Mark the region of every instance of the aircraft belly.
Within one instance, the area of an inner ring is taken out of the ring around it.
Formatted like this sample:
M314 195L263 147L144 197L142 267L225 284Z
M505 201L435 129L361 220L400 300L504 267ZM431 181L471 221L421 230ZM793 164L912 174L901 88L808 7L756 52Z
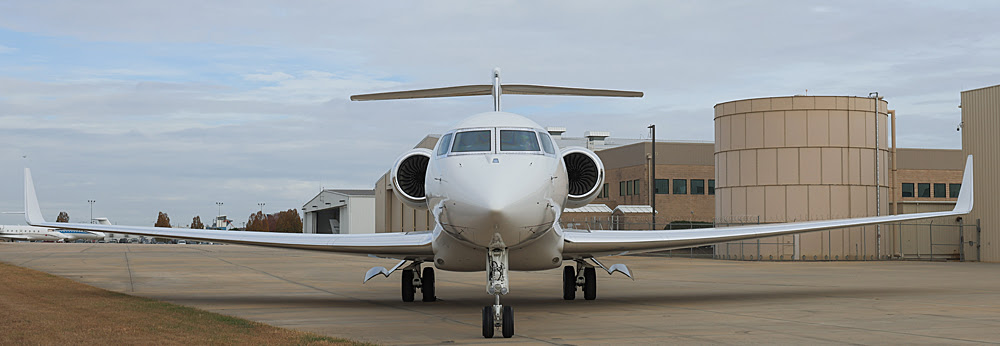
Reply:
M514 245L509 247L509 269L517 271L530 271L545 270L559 267L562 262L562 248L564 243L562 237L551 228L541 235L529 241ZM485 271L487 259L487 248L475 245L468 242L459 240L446 232L442 232L433 242L433 249L435 254L434 263L435 267L442 270L467 272L476 271Z

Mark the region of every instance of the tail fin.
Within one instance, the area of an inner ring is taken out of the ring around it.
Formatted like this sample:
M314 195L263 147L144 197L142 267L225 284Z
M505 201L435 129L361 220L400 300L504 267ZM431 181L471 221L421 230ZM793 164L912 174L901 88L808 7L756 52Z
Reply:
M25 190L25 196L24 205L25 209L24 213L26 222L30 225L45 223L45 221L40 210L30 170L29 168L25 168L24 172L25 176L24 188Z

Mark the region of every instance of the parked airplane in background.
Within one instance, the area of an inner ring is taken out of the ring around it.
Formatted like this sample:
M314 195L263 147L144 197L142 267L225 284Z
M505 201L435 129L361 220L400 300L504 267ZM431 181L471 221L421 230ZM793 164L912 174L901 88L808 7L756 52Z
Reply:
M19 225L0 225L0 238L13 240L36 241L64 241L69 238L62 233L50 228Z
M451 271L487 271L486 291L494 297L494 303L482 309L482 336L491 338L498 327L506 338L514 334L513 308L499 304L501 295L509 293L508 271L548 270L569 264L563 268L563 299L572 300L581 287L586 300L596 299L596 268L631 276L629 269L621 264L605 266L596 257L701 246L716 243L891 222L966 214L972 209L973 194L972 157L968 158L959 199L953 211L849 219L689 230L601 231L562 229L558 222L563 209L583 206L595 199L600 192L605 175L603 164L595 153L585 148L559 148L542 126L525 117L500 111L500 98L502 94L642 97L642 92L569 88L532 85L502 85L498 68L492 74L492 85L475 85L352 96L352 100L378 100L483 95L493 95L494 111L474 115L444 133L433 150L415 149L400 156L389 174L395 195L410 206L430 209L436 223L432 231L421 232L366 234L299 234L53 223L43 220L29 169L25 169L25 217L33 225L194 240L360 254L400 260L393 268L374 267L365 274L364 281L401 270L402 300L412 301L418 288L424 301L435 301L435 268Z

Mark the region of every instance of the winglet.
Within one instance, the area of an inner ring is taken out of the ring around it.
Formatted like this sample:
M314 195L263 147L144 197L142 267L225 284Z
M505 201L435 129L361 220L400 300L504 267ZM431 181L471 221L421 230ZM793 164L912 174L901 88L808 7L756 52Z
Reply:
M955 206L953 210L954 212L965 213L971 212L974 200L974 192L973 155L968 155L959 195Z
M45 223L45 221L40 210L30 170L29 168L25 168L24 175L25 173L25 196L24 205L25 209L24 213L26 222L30 225Z

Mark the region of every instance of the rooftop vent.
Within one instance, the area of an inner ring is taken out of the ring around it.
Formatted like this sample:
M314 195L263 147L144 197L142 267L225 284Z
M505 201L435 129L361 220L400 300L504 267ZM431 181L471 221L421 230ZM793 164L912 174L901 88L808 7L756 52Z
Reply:
M566 128L564 127L546 127L546 131L555 139L561 139L562 134L566 132Z

